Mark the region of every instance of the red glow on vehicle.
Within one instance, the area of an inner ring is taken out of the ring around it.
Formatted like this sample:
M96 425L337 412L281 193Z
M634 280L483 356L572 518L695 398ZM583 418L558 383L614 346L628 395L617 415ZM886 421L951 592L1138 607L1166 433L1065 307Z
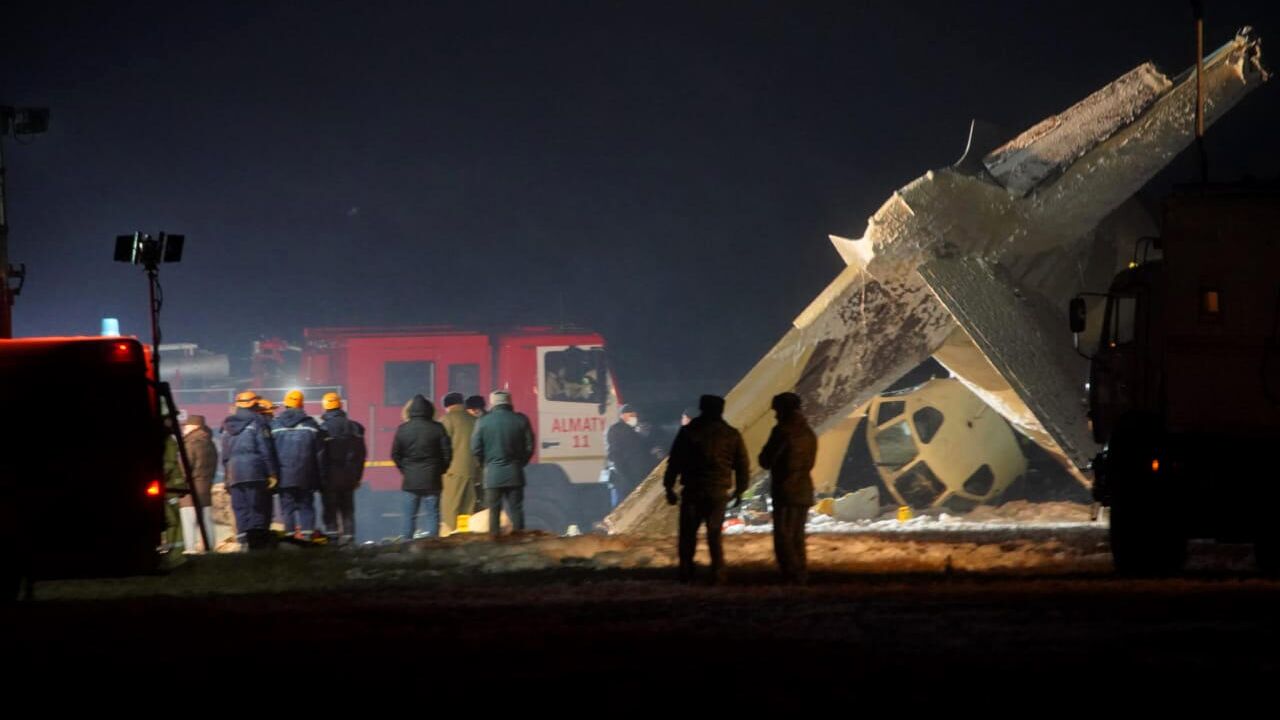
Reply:
M153 480L147 487L145 491L146 495L150 497L157 497L161 495L163 491L161 482L158 480Z

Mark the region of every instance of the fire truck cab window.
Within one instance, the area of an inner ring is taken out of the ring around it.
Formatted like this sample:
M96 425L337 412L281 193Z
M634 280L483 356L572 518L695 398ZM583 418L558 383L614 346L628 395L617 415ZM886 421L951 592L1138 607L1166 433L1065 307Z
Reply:
M429 399L434 397L434 382L435 363L430 361L401 361L384 363L384 405L399 407L405 405L415 394L420 394Z
M448 392L456 392L466 396L476 395L480 393L479 386L479 364L453 364L449 366Z
M546 352L545 359L544 393L547 400L554 401L602 404L606 401L607 369L603 348L586 349L570 346L566 350Z

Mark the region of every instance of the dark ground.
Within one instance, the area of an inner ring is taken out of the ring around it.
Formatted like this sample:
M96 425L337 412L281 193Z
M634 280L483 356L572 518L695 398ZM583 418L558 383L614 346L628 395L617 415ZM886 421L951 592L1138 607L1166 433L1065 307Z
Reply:
M1106 572L1072 575L817 573L807 588L779 587L767 567L737 568L727 587L677 586L667 569L561 570L505 574L443 573L432 578L277 593L164 595L40 600L0 608L11 678L54 676L68 666L94 669L99 679L128 674L141 667L170 668L205 661L213 677L344 678L367 690L399 677L463 700L487 698L597 714L605 703L664 707L687 689L711 688L694 701L726 708L792 707L804 713L821 706L865 707L865 703L914 709L926 700L994 710L1087 709L1111 692L1148 707L1197 698L1233 705L1273 692L1266 682L1280 676L1279 583L1244 573L1207 570L1172 580L1125 580ZM296 555L262 561L267 569L297 564Z

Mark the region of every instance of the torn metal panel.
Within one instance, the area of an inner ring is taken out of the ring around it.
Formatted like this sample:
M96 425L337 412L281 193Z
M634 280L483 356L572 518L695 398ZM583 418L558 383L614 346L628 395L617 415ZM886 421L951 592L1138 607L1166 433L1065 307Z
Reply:
M1077 103L1059 115L1047 118L987 155L983 163L992 176L1011 192L1021 196L1055 176L1090 150L1143 113L1173 84L1150 63L1145 63Z
M1078 356L1061 352L1062 321L1051 309L1035 301L1006 278L990 263L978 258L958 257L934 260L922 266L919 271L972 339L1053 439L1058 448L1079 467L1086 467L1098 449L1087 426L1081 403L1083 371L1078 366L1081 360Z
M1194 74L1184 73L1176 84L1135 121L1117 131L1026 198L1026 230L1002 250L1015 255L1038 251L1086 237L1101 220L1136 192L1194 141L1196 82ZM1205 122L1207 127L1269 77L1260 61L1260 41L1244 32L1211 55L1204 63Z

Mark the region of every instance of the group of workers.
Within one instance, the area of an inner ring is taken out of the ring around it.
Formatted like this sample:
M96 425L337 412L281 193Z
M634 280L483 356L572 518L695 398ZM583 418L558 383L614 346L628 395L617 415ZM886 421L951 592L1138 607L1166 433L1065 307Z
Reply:
M361 482L367 454L363 426L348 417L336 392L323 397L324 414L318 421L303 410L305 398L301 390L291 390L284 398L282 411L251 390L237 394L235 412L222 424L221 453L225 482L235 519L237 543L246 550L264 549L272 543L271 524L276 501L286 536L301 543L350 545L355 539L354 494ZM444 399L445 414L438 423L432 402L417 394L406 405L391 448L391 459L401 474L404 497L404 538L431 537L458 528L459 516L470 515L483 507L491 509L490 534L498 535L503 508L515 530L523 530L524 468L534 455L534 435L528 418L513 411L509 392L497 391L490 395L491 410L486 413L484 397L449 393ZM322 527L316 521L315 494L320 493ZM194 548L197 541L189 536L186 547Z
M273 513L273 493L279 497L280 513L286 533L302 542L327 542L330 536L341 544L351 544L355 535L354 493L362 479L366 454L363 426L347 417L337 393L327 393L322 400L324 412L318 422L303 410L305 398L300 390L291 390L283 400L284 409L277 414L272 403L249 390L236 395L235 412L223 422L221 455L225 481L235 518L237 542L246 549L261 549L271 544L270 525ZM318 491L321 495L324 530L317 532L314 497Z
M362 479L366 455L363 426L348 417L336 392L323 396L324 413L318 421L305 413L303 392L294 389L285 395L282 412L250 390L237 395L235 412L223 422L221 458L235 519L237 541L248 550L269 546L274 495L278 495L285 532L298 541L351 543L355 536L354 493ZM433 403L417 394L406 405L391 447L391 458L403 477L405 539L438 536L441 527L457 530L458 516L489 509L489 533L497 537L504 508L514 530L523 530L524 469L534 455L535 439L530 420L513 409L510 393L495 390L490 396L491 411L486 412L483 397L450 393L443 398L444 416L437 422ZM673 443L663 479L667 503L679 506L679 579L692 582L697 532L705 525L713 582L722 583L726 575L721 533L727 508L737 506L748 486L750 465L742 434L723 419L724 398L704 394L696 417L684 419ZM817 439L801 412L801 397L787 391L771 400L777 421L757 461L770 475L775 553L784 579L795 584L806 582L805 525L814 494L811 472L816 458ZM180 509L186 547L196 547L195 512L207 510L217 451L203 417L191 415L182 428L193 475L192 491ZM609 445L643 447L624 432L609 429ZM631 406L622 406L619 424L634 430L637 415ZM625 468L635 487L644 478L640 462ZM321 495L323 531L317 528L314 496ZM166 451L167 470L176 465L173 446Z

